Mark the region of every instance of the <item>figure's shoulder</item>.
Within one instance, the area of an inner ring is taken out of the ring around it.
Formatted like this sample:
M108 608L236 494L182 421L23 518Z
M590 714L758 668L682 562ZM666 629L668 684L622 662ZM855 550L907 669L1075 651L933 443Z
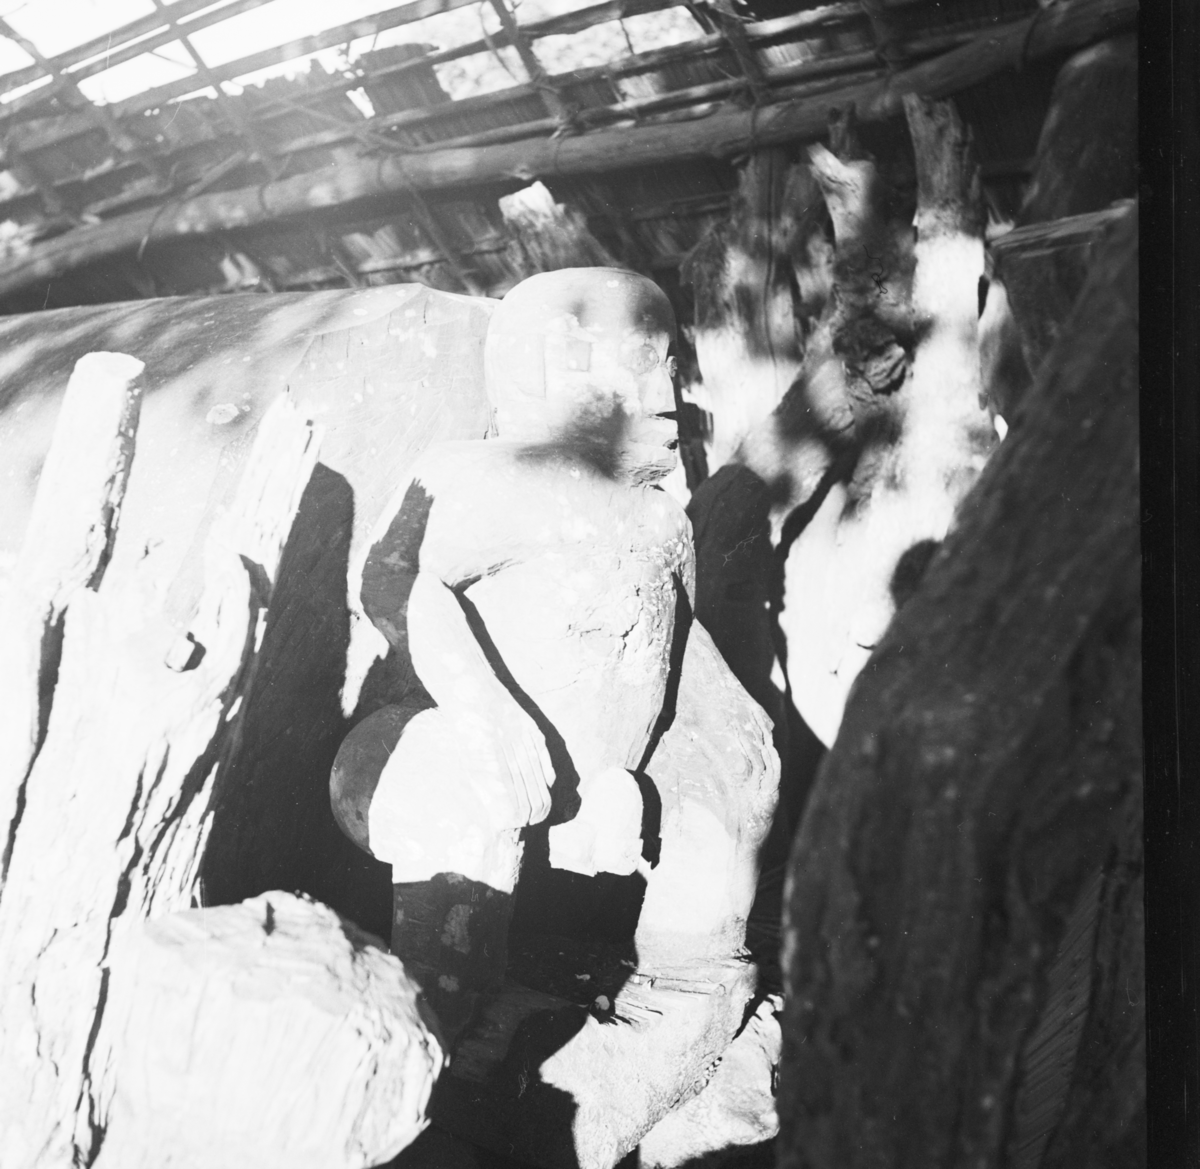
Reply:
M496 440L467 439L439 442L426 449L413 464L412 479L430 488L455 493L474 484L480 477L495 473L499 465L511 461L511 456L504 448L508 445Z

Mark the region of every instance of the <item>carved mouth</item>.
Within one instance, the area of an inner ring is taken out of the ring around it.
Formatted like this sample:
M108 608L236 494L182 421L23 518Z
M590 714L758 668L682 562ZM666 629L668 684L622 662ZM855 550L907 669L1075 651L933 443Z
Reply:
M679 441L677 421L674 412L667 412L646 417L639 428L643 440L652 441L671 450L677 449Z

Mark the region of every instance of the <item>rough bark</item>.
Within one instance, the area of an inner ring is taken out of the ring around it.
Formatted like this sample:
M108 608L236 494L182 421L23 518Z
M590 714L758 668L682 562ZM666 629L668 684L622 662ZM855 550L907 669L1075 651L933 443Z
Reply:
M963 517L909 604L899 613L855 690L838 740L824 766L793 850L783 946L787 985L780 1098L780 1164L810 1167L1144 1164L1141 924L1141 766L1137 399L1137 217L1129 217L1098 263L1059 343L1038 377L1025 414L975 486ZM1077 1028L1071 1009L1086 1000L1087 1020ZM1048 1060L1068 1073L1047 1075Z
M162 614L162 588L151 578L105 581L100 591L80 590L69 605L47 736L28 779L0 908L0 1034L11 1071L0 1082L4 1163L15 1167L90 1162L102 1144L105 1122L94 1056L108 993L108 950L128 928L152 914L188 907L197 897L195 882L208 828L213 782L237 741L240 709L253 676L259 644L256 637L297 507L316 460L318 436L285 399L266 415L231 508L212 525L206 545L205 587L195 620L182 638Z
M838 91L748 111L730 109L695 121L466 148L451 148L365 160L337 167L336 173L306 174L247 189L200 196L163 208L137 212L64 234L39 245L0 274L0 296L143 243L198 233L235 230L282 217L305 214L360 199L417 189L432 190L506 180L601 172L639 165L658 165L687 158L731 155L744 151L748 142L768 146L820 135L832 111L853 104L864 119L883 119L899 114L903 93L916 92L938 97L951 94L1013 65L1092 42L1126 27L1135 19L1137 0L1073 0L986 34L961 48L887 78Z

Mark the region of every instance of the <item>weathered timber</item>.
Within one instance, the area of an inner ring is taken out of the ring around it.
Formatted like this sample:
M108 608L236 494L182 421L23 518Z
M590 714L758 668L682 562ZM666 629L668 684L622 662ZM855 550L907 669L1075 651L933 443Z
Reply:
M710 470L730 462L744 437L770 416L801 369L803 358L803 310L794 291L792 252L803 252L808 241L802 224L811 206L821 209L820 196L806 168L794 168L787 151L779 147L755 151L741 167L728 222L718 225L693 249L682 268L681 277L691 285L695 307L694 343L703 381L690 389L690 397L713 418L709 458Z
M1067 1166L1145 1165L1142 904L1137 268L1136 216L1128 217L1097 262L1060 341L1040 371L1025 412L975 486L958 527L886 634L852 696L839 737L820 775L793 850L783 940L786 992L781 1089L781 1166ZM1087 1018L1079 1028L1071 1012L1085 1002Z
M61 405L59 421L42 469L25 539L13 570L0 581L0 736L0 893L4 885L14 837L25 804L24 787L48 720L53 676L57 672L63 617L78 591L98 587L108 561L131 464L141 396L134 383L144 363L124 354L90 353L77 362Z
M904 92L946 95L1013 66L1021 53L1030 60L1085 44L1118 31L1136 19L1137 0L1075 0L980 36L966 45L889 78L835 90L817 98L748 111L728 109L691 122L600 131L561 139L524 141L367 160L243 190L206 195L170 207L135 213L65 234L34 247L28 255L8 266L0 281L0 295L147 241L239 228L401 190L443 189L500 180L600 171L707 156L727 156L745 149L747 141L768 145L821 135L832 111L853 103L861 119L882 119L899 114Z
M176 633L162 611L164 589L146 574L123 582L107 576L100 591L78 590L69 606L47 737L28 778L0 908L0 1032L11 1072L0 1080L0 1119L4 1163L18 1169L92 1161L103 1139L102 1065L93 1060L108 990L107 956L126 930L152 915L194 905L198 870L208 832L214 780L237 742L242 699L251 683L260 644L256 636L294 517L316 460L318 435L284 398L266 414L231 507L212 524L206 543L204 592L186 635Z
M1086 278L1094 239L1137 192L1137 39L1131 34L1113 38L1071 56L1058 73L1035 156L1030 182L1013 230L992 243L992 281L984 310L988 393L995 406L1010 422L1041 362L1053 346Z
M1016 329L1016 338L1005 338L1002 331L991 343L1017 345L1021 361L1017 375L1004 381L1003 371L994 368L1007 354L989 352L985 370L993 380L987 388L995 409L1012 424L1032 381L1032 374L1052 350L1084 284L1099 243L1133 209L1132 201L1124 201L1104 210L1016 228L991 244L993 279L981 324L981 337L992 316L999 314L1001 329Z
M266 1169L360 1169L388 1162L422 1130L431 1087L445 1059L413 979L380 942L318 903L276 890L235 906L180 911L145 923L109 956L109 996L98 1044L106 1064L104 1099L105 1134L96 1169L157 1169L166 1159L196 1169L226 1169L237 1164Z
M990 281L980 323L981 355L986 392L992 408L1010 422L1015 416L1040 364L1056 339L1085 280L1094 241L1112 218L1123 213L1126 201L1137 194L1136 37L1124 34L1073 55L1059 70L1034 160L1031 180L1017 218L1018 226L992 243Z
M104 579L112 584L147 573L165 584L168 620L180 635L186 631L202 590L205 535L233 492L268 404L289 385L299 406L327 427L320 460L294 523L264 633L264 661L249 695L240 745L215 811L209 845L215 860L204 881L209 902L232 902L275 888L302 890L379 935L389 931L391 893L387 870L344 840L329 818L328 771L348 723L389 700L396 679L358 605L357 561L369 544L370 529L395 488L395 480L431 441L483 437L489 414L482 388L482 344L492 302L406 285L360 291L165 299L7 317L0 324L5 356L0 402L0 463L13 474L0 476L0 558L17 556L64 388L75 359L90 350L121 347L146 363L138 451L121 509L121 531Z
M970 135L952 103L907 95L904 107L916 162L916 206L897 197L901 170L862 156L847 121L834 136L843 158L819 146L810 147L813 169L829 210L835 238L832 274L836 290L811 335L802 372L771 421L743 447L743 457L793 508L780 525L779 558L786 557L780 629L786 639L788 682L797 711L826 746L833 742L849 690L895 611L903 604L996 440L990 418L981 404L976 336L978 283L984 272L982 199Z

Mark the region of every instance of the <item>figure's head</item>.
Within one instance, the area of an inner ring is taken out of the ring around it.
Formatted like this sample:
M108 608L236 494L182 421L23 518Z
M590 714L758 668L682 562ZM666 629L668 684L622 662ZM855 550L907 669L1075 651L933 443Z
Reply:
M673 313L665 294L649 279L628 271L609 268L575 268L533 275L512 289L493 312L485 343L485 383L498 435L539 444L593 434L615 439L626 447L656 447L658 460L678 440L674 418L661 417L675 410L673 386L674 361L667 354L676 332Z

